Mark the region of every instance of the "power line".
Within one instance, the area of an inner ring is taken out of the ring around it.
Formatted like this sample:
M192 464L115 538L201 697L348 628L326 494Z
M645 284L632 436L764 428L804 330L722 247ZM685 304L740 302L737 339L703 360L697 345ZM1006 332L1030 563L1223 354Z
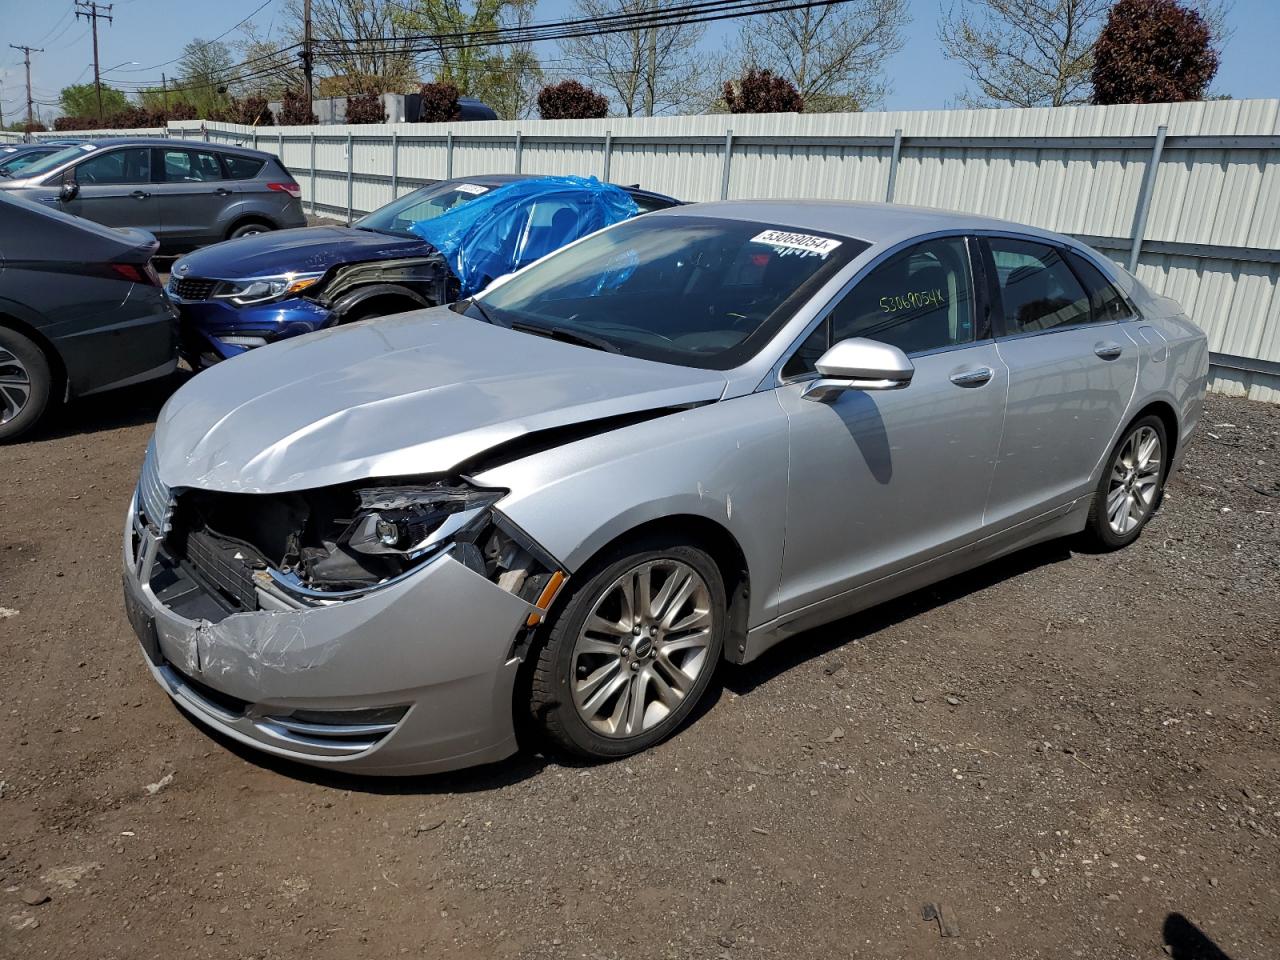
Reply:
M211 40L199 43L194 49L199 49L211 46L252 19L275 0L266 0L246 17ZM185 48L183 54L167 61L154 65L121 72L147 72L174 64L185 58L186 54Z
M104 7L94 0L75 0L75 15L77 20L82 17L90 21L92 26L93 40L94 80L95 87L97 111L97 120L101 124L103 117L98 39L98 19L105 19L108 23L112 23L114 19L111 15L112 5L108 4Z

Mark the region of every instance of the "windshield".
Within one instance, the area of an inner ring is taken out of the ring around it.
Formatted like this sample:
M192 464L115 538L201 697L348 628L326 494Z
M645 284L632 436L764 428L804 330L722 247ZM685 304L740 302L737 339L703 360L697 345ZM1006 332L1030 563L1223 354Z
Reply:
M459 308L467 314L505 326L541 331L566 339L603 341L624 355L722 371L750 359L821 286L868 245L859 240L762 223L691 216L652 216L626 221L555 254L483 295L478 304L464 301Z
M49 154L33 150L0 155L0 171L11 176L33 164Z
M86 151L82 146L71 146L40 158L23 169L21 174L23 178L38 176L76 158L85 155Z
M354 224L358 228L396 233L412 236L408 227L417 222L431 220L452 209L489 191L490 187L480 184L457 180L449 180L416 190L372 212Z

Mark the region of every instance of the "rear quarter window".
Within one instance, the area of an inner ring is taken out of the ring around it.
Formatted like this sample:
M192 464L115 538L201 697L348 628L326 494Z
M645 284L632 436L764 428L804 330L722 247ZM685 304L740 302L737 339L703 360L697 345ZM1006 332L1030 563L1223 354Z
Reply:
M227 172L227 178L235 180L249 179L255 177L264 166L265 160L232 155L222 155L223 163Z

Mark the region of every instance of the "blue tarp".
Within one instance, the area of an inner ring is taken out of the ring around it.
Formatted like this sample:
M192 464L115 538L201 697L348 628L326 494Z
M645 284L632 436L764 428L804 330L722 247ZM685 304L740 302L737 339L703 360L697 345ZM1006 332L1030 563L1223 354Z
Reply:
M497 188L432 219L412 224L409 229L439 250L461 283L461 297L468 297L482 290L489 282L596 230L633 217L640 212L631 197L621 188L586 177L548 177L516 182Z

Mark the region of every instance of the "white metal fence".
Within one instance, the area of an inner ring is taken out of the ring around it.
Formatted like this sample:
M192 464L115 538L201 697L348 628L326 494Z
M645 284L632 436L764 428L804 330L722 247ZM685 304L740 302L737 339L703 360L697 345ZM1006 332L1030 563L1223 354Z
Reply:
M492 172L571 173L636 184L690 201L752 197L832 198L896 202L961 210L1023 222L1077 236L1131 269L1157 290L1177 299L1210 336L1214 389L1280 403L1280 99L1135 106L805 115L715 115L663 118L256 128L188 121L171 123L167 135L253 146L279 155L301 183L308 210L344 218L366 212L433 179Z

